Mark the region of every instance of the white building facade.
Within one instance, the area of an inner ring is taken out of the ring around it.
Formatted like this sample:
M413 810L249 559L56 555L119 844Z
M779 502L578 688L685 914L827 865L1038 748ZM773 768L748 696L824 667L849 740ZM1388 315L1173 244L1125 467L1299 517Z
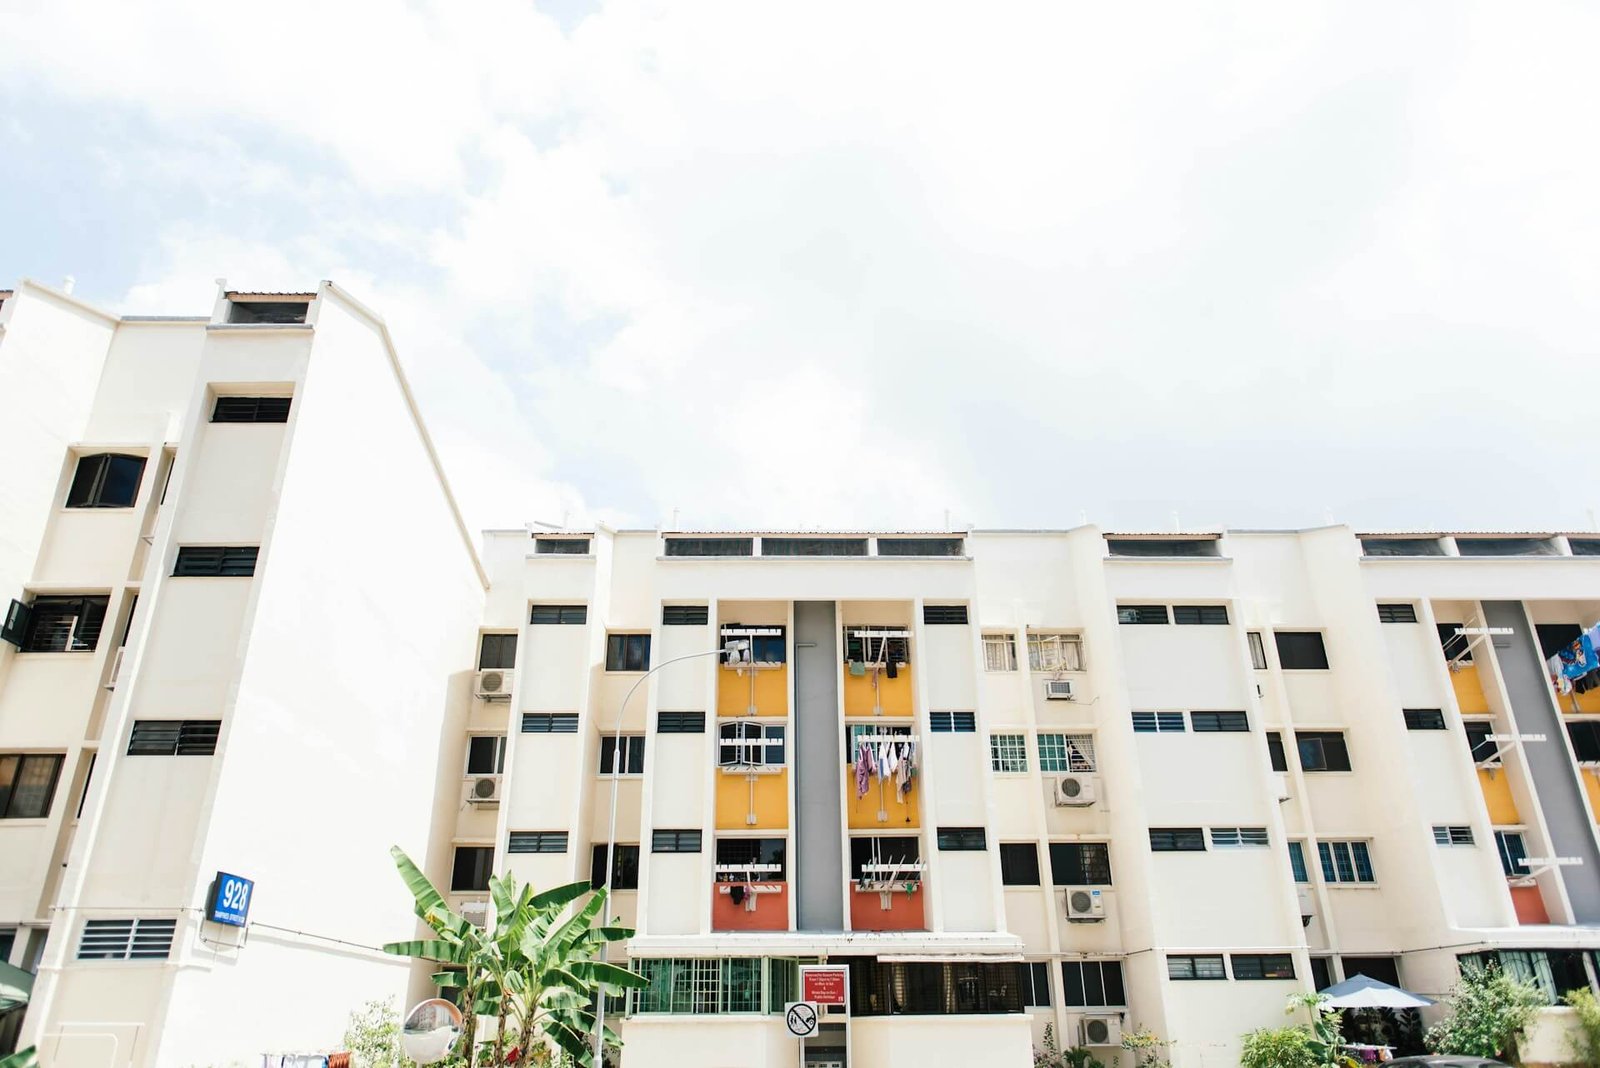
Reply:
M1551 994L1595 983L1600 934L1600 691L1559 693L1545 662L1600 618L1600 534L1361 534L1346 528L1155 535L1074 530L857 533L491 530L478 557L464 533L381 321L335 285L302 294L221 293L209 320L118 320L33 283L0 302L0 407L20 433L0 494L0 606L12 600L0 661L0 955L39 977L22 1031L55 1065L183 1065L335 1047L347 1013L369 998L425 996L426 975L373 949L415 927L386 848L402 844L469 915L479 915L491 870L546 885L607 876L634 939L618 949L651 984L608 1008L634 1065L885 1065L936 1058L1024 1066L1045 1033L1131 1066L1119 1037L1148 1028L1178 1066L1234 1065L1242 1032L1282 1023L1285 996L1363 973L1436 995L1449 989L1464 958L1489 953ZM848 965L849 1005L802 1042L783 1023L803 964ZM211 919L219 873L254 880L246 927Z

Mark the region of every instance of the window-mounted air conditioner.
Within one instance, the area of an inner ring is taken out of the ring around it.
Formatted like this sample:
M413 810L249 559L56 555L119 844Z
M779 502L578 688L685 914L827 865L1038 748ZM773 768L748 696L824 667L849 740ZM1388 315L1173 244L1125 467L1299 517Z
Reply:
M1086 889L1072 888L1066 892L1066 911L1069 922L1079 923L1102 922L1105 918L1103 892L1098 889Z
M1058 679L1045 681L1045 697L1049 700L1064 700L1071 701L1075 699L1074 681L1069 679Z
M105 690L113 690L116 684L125 652L125 647L119 647L113 655L109 673L105 686Z
M500 800L502 782L500 775L486 775L469 778L470 786L468 802L474 804L498 804Z
M1308 926L1315 915L1314 900L1310 887L1298 887L1297 893L1299 908L1303 926Z
M1079 1017L1079 1043L1084 1046L1120 1046L1122 1041L1121 1018L1119 1014L1098 1014Z
M480 927L486 927L488 923L491 903L488 899L478 899L461 903L458 909L459 914L470 923Z
M1054 799L1056 807L1084 807L1094 804L1097 799L1097 785L1093 776L1082 774L1062 775L1054 781Z
M475 691L477 697L487 700L509 699L514 678L514 671L507 669L488 669L477 672Z

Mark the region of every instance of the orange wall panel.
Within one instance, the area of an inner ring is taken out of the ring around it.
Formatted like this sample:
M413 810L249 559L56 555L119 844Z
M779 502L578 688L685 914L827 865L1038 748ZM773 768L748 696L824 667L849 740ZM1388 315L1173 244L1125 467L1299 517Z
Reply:
M891 679L882 671L878 671L876 700L881 703L882 716L910 717L913 713L912 669L908 666L898 669L896 678ZM870 671L864 676L853 676L848 673L848 665L844 665L844 700L846 716L873 716L875 712L874 676Z
M1593 819L1600 823L1600 770L1583 766L1580 770L1580 778L1583 784Z
M757 715L767 717L788 716L789 706L788 696L789 680L787 666L752 671L748 669L742 674L730 667L719 667L718 674L717 716L747 716L751 699L751 676L754 675L754 687Z
M717 773L716 792L716 828L723 830L762 829L782 830L788 828L788 775L786 769L776 774L763 774L754 776L754 803L755 823L747 819L752 810L752 778L744 773Z
M1512 887L1510 890L1518 923L1524 925L1548 924L1550 920L1542 898L1541 892L1536 885L1526 887Z
M780 887L779 892L754 895L756 903L754 911L748 910L746 902L735 904L730 893L726 893L734 884L719 883L715 888L712 910L712 929L718 931L780 931L789 929L787 883L763 883L758 885Z
M883 909L881 895L876 892L860 892L853 882L848 888L850 899L851 929L858 931L913 931L926 929L924 905L926 882L916 892L908 894L902 890L890 893L888 910Z
M1508 777L1504 769L1486 769L1478 769L1478 777L1491 823L1498 826L1521 824L1522 821L1510 789Z

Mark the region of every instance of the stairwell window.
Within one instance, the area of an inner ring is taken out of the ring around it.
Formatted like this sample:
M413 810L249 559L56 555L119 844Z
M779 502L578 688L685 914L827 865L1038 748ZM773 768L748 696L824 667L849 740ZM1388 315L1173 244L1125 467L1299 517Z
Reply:
M1348 772L1352 770L1344 734L1338 731L1296 731L1296 744L1302 772Z
M1183 733L1185 729L1185 717L1183 712L1137 712L1132 712L1132 725L1134 733Z
M220 730L220 720L136 720L132 727L127 755L132 756L150 755L161 756L212 756L215 752Z
M1368 845L1365 841L1324 841L1317 844L1320 863L1324 882L1331 884L1375 883L1375 878Z
M556 537L536 537L535 542L535 555L584 555L590 552L590 538Z
M991 770L998 773L1025 773L1027 769L1026 735L1021 734L1009 734L990 734L990 745Z
M606 670L610 672L644 672L649 670L651 636L647 634L608 634L607 641Z
M1416 731L1442 731L1447 729L1442 710L1438 709L1404 709L1403 713L1406 729Z
M1279 631L1274 634L1280 666L1283 670L1327 670L1329 665L1322 633L1314 631Z
M178 549L173 572L173 577L249 577L255 574L259 550L258 546L185 546Z
M985 666L987 672L1012 672L1017 670L1017 659L1014 635L1007 633L992 633L982 635Z
M1117 609L1117 620L1119 624L1136 625L1165 625L1169 623L1168 608L1164 605L1119 605Z
M940 851L987 851L986 832L983 827L939 827L936 832L936 845Z
M1249 732L1249 726L1247 713L1240 711L1207 712L1195 711L1190 713L1191 729L1197 733L1210 733Z
M0 819L43 819L49 815L64 759L60 754L14 754L0 754Z
M1040 770L1044 772L1062 772L1093 773L1096 769L1094 741L1092 734L1069 734L1045 732L1038 734L1038 743Z
M652 853L701 853L701 830L683 830L657 830L652 832Z
M541 604L531 606L530 615L530 625L583 625L587 623L587 605L569 605Z
M934 733L975 733L975 712L934 711L929 713L930 730Z
M644 766L645 740L644 735L623 735L619 738L613 735L603 735L600 740L600 751L599 774L603 776L618 773L624 775L642 775ZM621 747L620 763L617 755L619 743Z
M1376 608L1381 623L1414 623L1418 622L1415 606L1408 603L1385 604L1379 603Z
M676 626L702 626L709 624L709 611L707 605L663 605L662 621L663 625Z
M1030 670L1036 672L1085 671L1082 639L1080 635L1071 633L1040 633L1030 632L1026 635Z
M1168 977L1174 980L1224 980L1228 978L1223 956L1219 954L1207 954L1205 955L1168 955L1167 960Z
M1211 844L1213 848L1264 848L1270 846L1266 827L1214 827L1210 829Z
M39 596L27 607L19 648L21 652L76 652L91 651L96 648L109 604L108 596L54 597Z
M93 454L79 457L73 481L69 489L65 502L66 508L128 508L135 503L146 460L143 456L117 454Z
M1226 605L1174 605L1172 609L1174 625L1228 625L1229 621Z
M657 734L697 734L705 732L705 712L662 711L658 713Z
M536 734L576 734L578 727L578 715L574 713L523 713L521 723L521 732Z
M1107 842L1069 843L1054 842L1048 845L1053 886L1112 886L1112 876Z
M965 625L969 623L968 607L964 604L945 605L925 604L923 610L923 621L925 625Z

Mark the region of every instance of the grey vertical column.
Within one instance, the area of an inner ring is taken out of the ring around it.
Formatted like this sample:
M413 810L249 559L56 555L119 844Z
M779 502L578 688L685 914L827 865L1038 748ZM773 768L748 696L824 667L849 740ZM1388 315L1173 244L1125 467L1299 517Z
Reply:
M1551 847L1557 856L1581 858L1582 864L1558 868L1573 909L1575 923L1600 923L1600 847L1596 843L1589 806L1577 772L1568 755L1564 727L1553 697L1535 634L1520 601L1483 602L1487 626L1494 628L1509 628L1514 631L1509 648L1496 648L1496 657L1520 733L1546 734L1546 742L1526 742L1522 748L1551 839Z
M804 931L835 931L843 929L844 877L841 832L842 749L838 689L839 664L835 660L836 638L836 610L834 602L795 602L794 706L793 774L795 778L795 856L790 871L797 895L797 928Z

